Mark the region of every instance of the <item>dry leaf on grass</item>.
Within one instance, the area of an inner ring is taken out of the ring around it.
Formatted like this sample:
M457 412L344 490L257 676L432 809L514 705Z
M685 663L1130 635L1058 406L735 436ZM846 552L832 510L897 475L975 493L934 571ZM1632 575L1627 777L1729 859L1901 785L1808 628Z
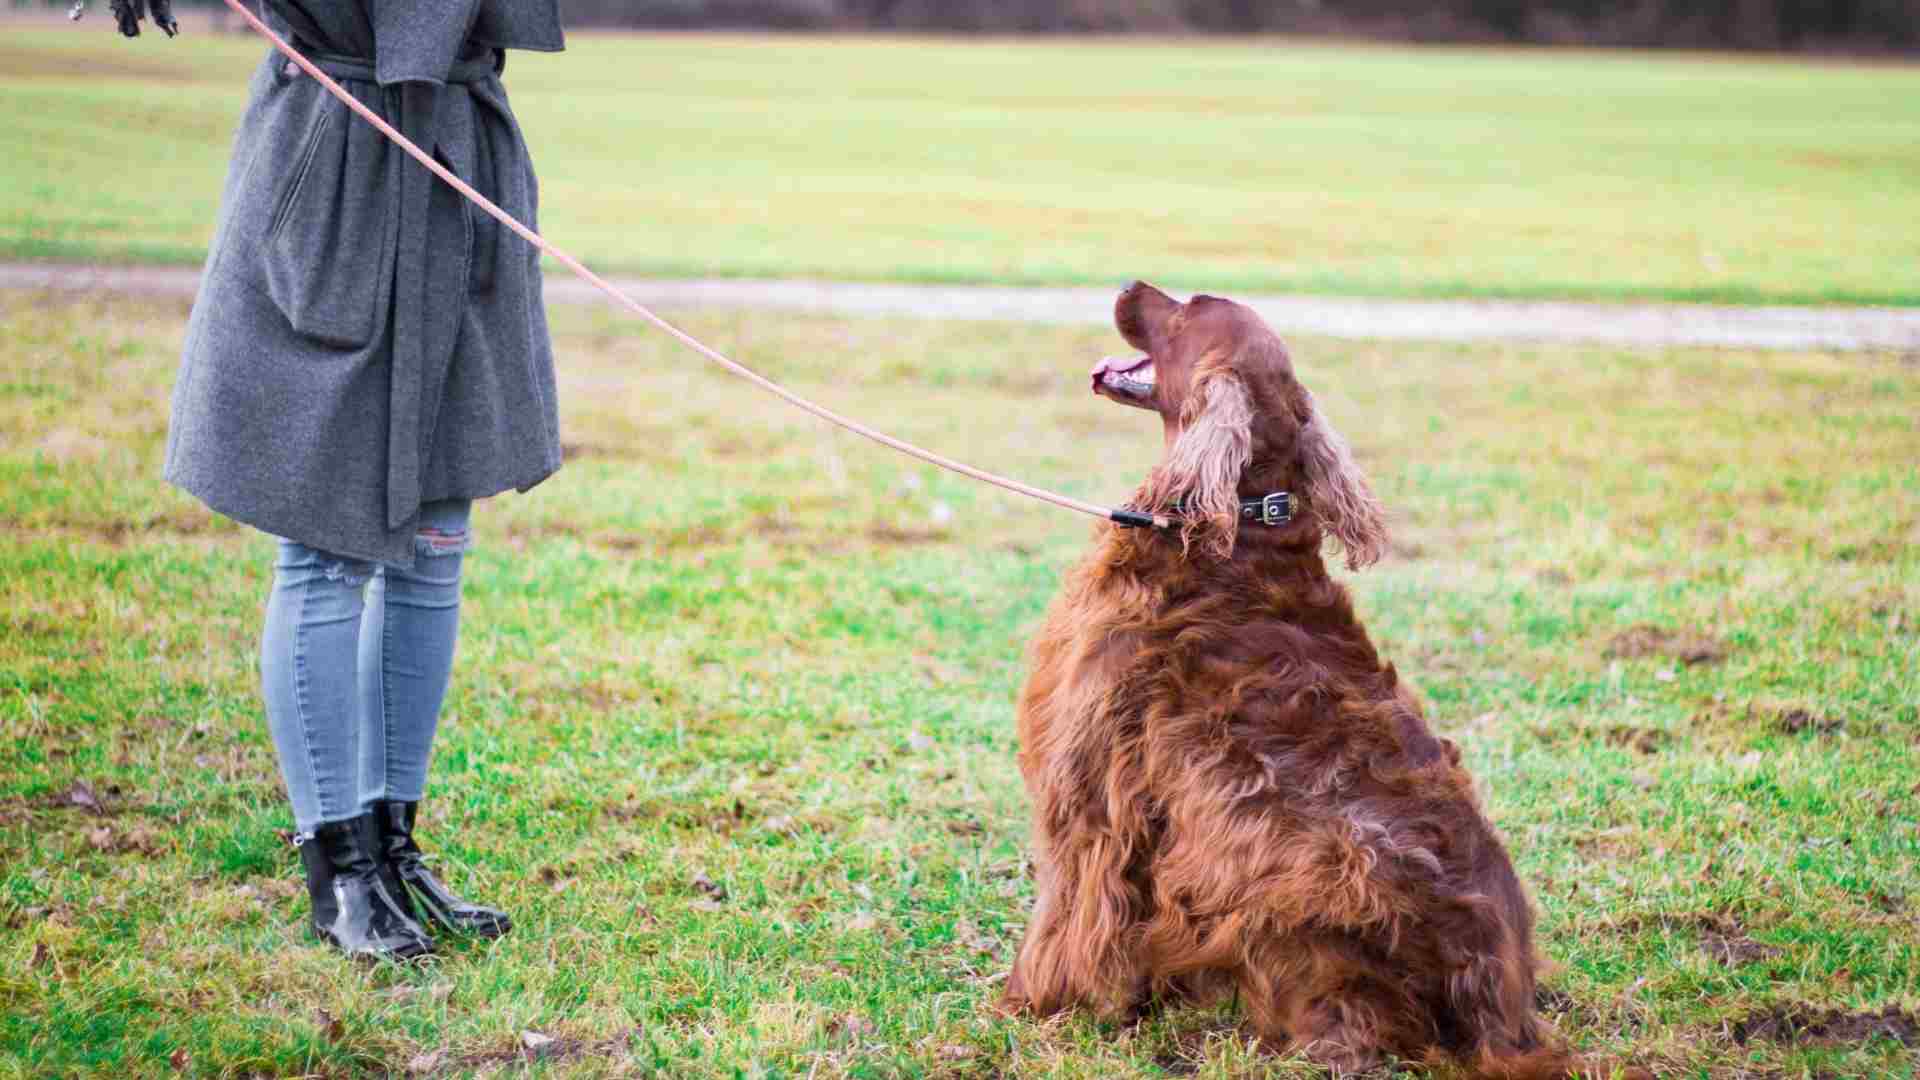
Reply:
M103 804L96 790L84 780L76 780L60 797L63 803L97 812L103 811Z

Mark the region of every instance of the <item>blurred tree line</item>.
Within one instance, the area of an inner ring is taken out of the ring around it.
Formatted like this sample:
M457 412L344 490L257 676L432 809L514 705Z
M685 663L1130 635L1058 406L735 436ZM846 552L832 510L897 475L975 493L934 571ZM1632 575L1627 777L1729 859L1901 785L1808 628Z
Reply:
M1462 41L1761 49L1912 49L1920 45L1920 0L561 0L571 24L640 27L750 27L988 32L1106 32L1153 31L1326 33L1425 41Z
M1158 32L1331 34L1419 41L1495 42L1708 48L1914 51L1920 48L1920 0L560 0L569 25L640 28L752 28L1021 33L1044 32ZM224 10L216 0L175 0L181 7L208 6ZM14 7L34 6L37 0L10 0ZM72 0L38 0L64 9Z

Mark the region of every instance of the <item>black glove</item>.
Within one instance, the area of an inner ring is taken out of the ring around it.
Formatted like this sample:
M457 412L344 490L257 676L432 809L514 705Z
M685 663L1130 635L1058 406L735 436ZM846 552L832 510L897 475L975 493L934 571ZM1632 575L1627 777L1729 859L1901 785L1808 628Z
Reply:
M172 14L170 0L110 0L110 7L121 33L128 37L137 37L140 32L140 23L147 17L150 9L154 23L170 38L178 33L178 25ZM84 14L89 0L75 0L69 11L69 18L76 21Z

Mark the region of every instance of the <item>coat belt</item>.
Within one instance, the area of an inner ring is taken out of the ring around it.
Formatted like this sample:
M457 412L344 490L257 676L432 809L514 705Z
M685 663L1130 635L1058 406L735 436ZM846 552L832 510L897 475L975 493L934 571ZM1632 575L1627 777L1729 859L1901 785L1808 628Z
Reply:
M439 309L428 300L429 276L454 263L445 253L428 250L435 176L396 148L389 157L397 174L394 228L396 237L391 302L391 357L387 484L387 528L398 531L414 519L422 501L423 472L460 327L460 312ZM457 96L481 102L512 131L512 120L504 118L504 102L476 86L497 75L502 55L497 49L489 55L456 63L442 86L412 81L385 86L388 121L428 153L438 153L449 100ZM374 61L317 51L307 54L322 71L339 81L377 82ZM498 245L494 220L474 221L462 203L461 212L473 232L472 260L487 260L480 279L490 282ZM498 155L489 148L489 132L476 132L476 168L499 167ZM496 176L466 178L484 191L500 192ZM463 308L470 281L463 276L457 288ZM445 333L433 333L433 324L449 321Z
M370 58L351 57L312 48L296 37L295 44L320 69L337 80L377 81L375 62ZM502 67L502 55L499 50L492 50L488 54L457 62L445 80L446 84L466 84L476 82L499 73Z

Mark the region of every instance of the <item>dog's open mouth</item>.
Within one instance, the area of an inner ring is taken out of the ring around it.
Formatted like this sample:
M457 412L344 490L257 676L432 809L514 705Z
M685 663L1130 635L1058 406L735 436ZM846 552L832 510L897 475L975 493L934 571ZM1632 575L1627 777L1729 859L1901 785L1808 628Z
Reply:
M1093 392L1121 403L1143 408L1151 408L1156 376L1151 356L1142 355L1134 357L1111 357L1103 359L1090 373Z

